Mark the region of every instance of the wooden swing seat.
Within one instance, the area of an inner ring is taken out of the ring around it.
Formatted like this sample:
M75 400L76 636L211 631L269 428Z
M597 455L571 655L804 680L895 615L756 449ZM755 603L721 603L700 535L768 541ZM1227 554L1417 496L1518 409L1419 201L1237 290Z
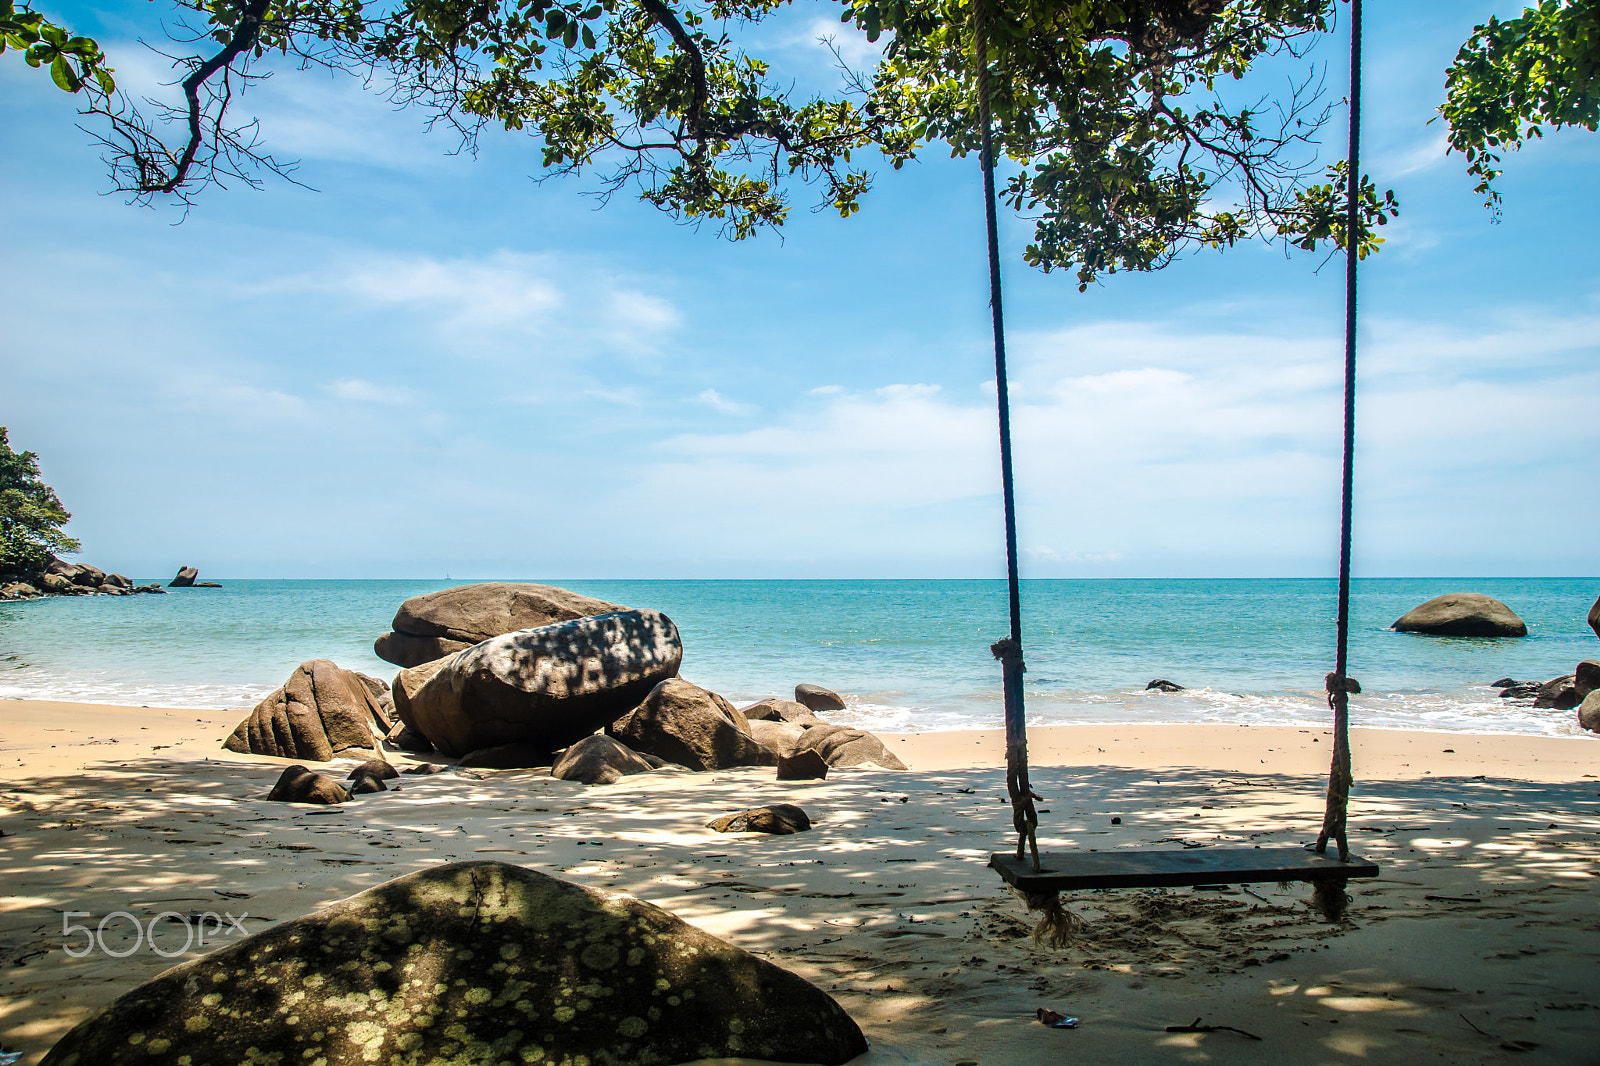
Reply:
M1082 852L1040 852L1041 872L1034 872L1031 858L1018 859L1014 853L993 853L989 864L1007 882L1027 894L1090 889L1174 887L1272 882L1309 882L1377 877L1379 866L1353 855L1348 863L1341 863L1336 856L1299 848L1204 848L1175 850L1117 850Z

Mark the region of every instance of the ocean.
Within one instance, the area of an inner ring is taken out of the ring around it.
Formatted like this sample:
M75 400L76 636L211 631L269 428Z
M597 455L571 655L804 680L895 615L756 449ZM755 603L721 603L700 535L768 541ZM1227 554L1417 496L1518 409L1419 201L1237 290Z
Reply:
M1336 584L1330 580L1029 580L1022 583L1030 724L1206 722L1321 725L1329 720L1321 682L1334 663ZM988 646L1008 631L1004 582L991 580L776 581L595 581L557 581L573 591L628 605L663 610L678 624L685 647L682 675L739 703L791 692L802 681L844 693L851 708L829 717L869 728L902 731L996 727L1002 720L999 671ZM375 657L371 648L404 598L465 582L390 580L225 580L222 589L180 589L163 596L61 598L0 604L0 697L74 700L120 704L248 709L282 682L301 660L325 658L389 680L397 669ZM1600 643L1584 621L1600 578L1434 579L1358 579L1353 586L1350 672L1365 688L1351 703L1355 726L1464 732L1569 735L1578 734L1574 712L1545 710L1500 698L1489 683L1503 677L1542 680L1570 672L1579 660L1600 656ZM1438 638L1396 633L1387 627L1412 606L1451 590L1482 592L1505 601L1529 624L1523 639ZM1144 690L1155 677L1186 686L1179 694Z

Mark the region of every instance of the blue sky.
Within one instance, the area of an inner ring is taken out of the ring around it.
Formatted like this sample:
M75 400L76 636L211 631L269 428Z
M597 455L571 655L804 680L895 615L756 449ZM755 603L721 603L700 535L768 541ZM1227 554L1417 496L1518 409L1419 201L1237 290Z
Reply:
M783 236L732 245L621 196L599 211L583 178L536 183L538 151L528 136L488 132L475 159L344 79L284 72L252 94L264 138L316 192L268 178L263 190L208 191L186 217L116 199L66 95L7 55L0 68L6 123L0 182L9 210L0 265L8 312L0 347L0 417L15 446L34 450L70 510L88 562L137 575L162 575L185 563L233 577L988 577L1004 573L978 165L935 149L903 172L884 171L856 218L809 213L804 189ZM1475 22L1521 4L1434 2L1368 5L1366 169L1404 203L1383 252L1364 266L1355 567L1364 576L1600 574L1596 456L1600 451L1600 209L1594 200L1600 136L1552 135L1508 163L1503 222L1492 224L1431 117L1448 62ZM1265 246L1194 255L1156 275L1118 276L1080 296L1069 277L1031 272L1019 260L1028 224L1004 224L1023 572L1027 576L1322 576L1336 569L1342 267ZM160 68L135 39L159 40L158 4L40 5L107 48L125 84L154 84ZM796 8L756 42L810 84L829 76L820 33L837 33L847 55L864 50L818 6ZM1342 42L1321 48L1332 87L1344 84Z

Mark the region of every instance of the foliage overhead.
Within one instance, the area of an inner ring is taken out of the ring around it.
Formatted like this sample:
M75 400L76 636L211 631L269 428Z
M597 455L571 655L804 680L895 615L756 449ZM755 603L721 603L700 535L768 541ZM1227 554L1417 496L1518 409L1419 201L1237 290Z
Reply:
M29 66L48 70L54 83L64 91L76 93L85 88L108 95L116 89L111 68L105 67L105 56L93 38L75 36L25 5L19 10L11 0L0 0L0 54L9 48L19 50L24 60Z
M46 564L50 552L77 552L81 543L61 532L61 528L70 518L53 489L41 479L36 453L14 452L9 445L7 428L0 425L0 573L31 573Z
M262 152L255 123L230 117L239 94L278 60L355 72L459 131L469 148L485 124L529 132L540 140L548 173L596 172L606 196L628 188L683 222L712 222L733 240L783 225L790 209L788 184L820 185L823 205L849 217L872 184L861 156L899 168L935 141L964 156L979 145L973 0L838 0L842 27L879 44L883 56L871 71L845 70L837 92L804 97L772 62L747 52L738 40L789 5L784 0L173 0L189 20L190 46L175 62L184 104L158 110L153 120L125 97L102 96L84 110L98 118L118 189L144 200L168 193L185 200L207 184L292 169ZM1251 65L1272 56L1297 57L1330 27L1336 0L984 0L998 149L1010 159L1005 199L1036 224L1025 258L1044 270L1075 268L1081 288L1108 272L1157 269L1189 247L1225 247L1256 234L1308 249L1345 246L1344 169L1315 167L1317 132L1330 113L1310 73L1283 98L1230 102ZM1395 202L1362 178L1356 251L1363 256L1381 243L1374 229L1396 213ZM183 131L174 145L162 138L166 122Z
M1478 179L1477 192L1485 197L1486 206L1497 213L1502 199L1492 183L1501 175L1501 152L1520 149L1528 139L1542 137L1545 128L1580 127L1594 132L1600 124L1600 3L1595 0L1545 0L1536 8L1526 8L1520 17L1503 20L1496 18L1476 27L1447 72L1445 103L1438 109L1449 124L1448 147L1466 156L1469 174Z

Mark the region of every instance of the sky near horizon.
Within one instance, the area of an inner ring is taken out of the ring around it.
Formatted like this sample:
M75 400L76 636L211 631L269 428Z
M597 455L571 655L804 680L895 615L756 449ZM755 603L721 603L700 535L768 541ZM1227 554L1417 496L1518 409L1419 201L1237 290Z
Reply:
M990 577L1004 574L979 169L935 147L902 172L883 170L855 218L812 212L802 187L784 234L732 245L621 195L600 211L585 177L536 182L538 150L529 136L488 131L475 158L344 78L284 72L245 97L271 150L300 161L299 181L204 193L189 214L124 205L75 119L72 98L9 55L0 58L6 126L0 185L9 212L0 261L8 314L0 345L0 418L16 448L33 450L70 511L85 562L147 578L190 564L212 577L627 578ZM1380 254L1363 264L1354 568L1358 576L1600 575L1600 259L1600 135L1555 134L1507 160L1504 219L1493 225L1432 115L1449 61L1474 24L1522 4L1429 1L1367 5L1364 169L1403 203ZM1031 577L1329 576L1337 570L1343 262L1261 246L1192 255L1155 275L1118 275L1080 295L1069 275L1032 272L1019 258L1032 227L1014 217L1002 222L1023 576ZM160 40L159 7L139 0L38 5L38 9L99 40L127 84L158 82L158 65L135 39ZM828 77L827 33L848 57L869 54L819 3L793 8L756 42L807 81ZM1333 97L1343 95L1343 38L1318 48ZM1341 156L1342 111L1324 155Z

